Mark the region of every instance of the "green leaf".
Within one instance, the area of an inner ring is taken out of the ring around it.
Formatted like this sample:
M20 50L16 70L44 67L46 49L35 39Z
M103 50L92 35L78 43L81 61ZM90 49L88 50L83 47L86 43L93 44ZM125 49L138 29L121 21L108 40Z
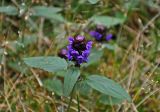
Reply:
M116 49L117 45L116 44L112 44L106 43L102 45L103 47L113 51Z
M110 27L118 24L122 24L125 20L125 18L118 18L107 16L95 16L90 19L93 20L94 23L97 24L102 24L109 28Z
M24 62L22 65L21 61L17 60L13 61L9 61L7 64L9 67L18 72L25 74L27 73L28 69L24 64Z
M51 103L45 103L44 105L44 109L45 111L43 112L52 112L53 110L50 104Z
M12 6L1 6L0 9L0 13L4 13L8 15L17 15L18 13L18 11L16 7Z
M34 57L24 58L24 61L28 66L36 68L42 69L49 72L54 72L62 70L65 70L67 67L67 62L65 60L58 57L44 56L44 57L42 56L40 57Z
M56 21L65 22L65 20L61 14L54 14L51 17L48 17L48 18L54 19L52 20L52 23L55 23ZM56 21L54 21L55 19ZM47 18L47 17L46 18Z
M123 4L125 9L129 11L133 10L138 7L138 6L140 3L140 1L138 0L130 0L132 1L128 1ZM147 2L147 0L146 0L145 5ZM151 0L149 0L149 1L150 1ZM152 5L153 5L153 4L152 3Z
M90 2L91 4L95 4L100 0L88 0L88 2Z
M38 38L37 36L33 34L34 35L24 35L24 37L18 40L18 42L23 43L24 47L27 47L28 45L36 43Z
M55 75L60 77L64 77L66 73L67 70L62 70L57 72L53 75Z
M145 3L146 5L152 8L154 8L158 10L159 8L158 2L157 4L156 2L149 0L147 0ZM139 2L136 4L137 5Z
M60 80L56 79L45 79L43 82L44 89L45 87L48 91L55 92L57 95L62 96L63 94L62 87L63 89L62 82Z
M101 95L99 99L99 102L104 104L107 105L112 105L119 104L124 100L116 98L106 95Z
M65 75L64 80L64 96L67 96L65 97L69 96L73 89L77 81L79 76L80 76L80 71L78 69L74 68L70 69L69 69Z
M131 99L128 93L117 83L112 80L108 79L107 77L96 75L92 75L88 77L87 80L87 84L90 86L94 89L106 95L108 95L116 98L125 100L126 99L129 101L131 101Z
M56 14L62 10L61 8L53 7L38 6L34 6L36 7L32 7L33 12L32 15L33 16L44 17L50 19L52 19L60 21L64 21L64 19L60 14Z
M39 6L35 6L31 8L34 10L34 14L39 15L41 15L42 13L42 15L46 13L49 14L57 13L61 11L62 11L62 9L58 7L53 7Z
M85 64L84 65L84 66L88 66L98 61L99 61L103 54L103 50L98 50L94 49L90 52L92 53L89 55L89 61Z
M4 49L2 48L0 48L0 55L3 55L4 51Z
M89 96L91 94L92 90L92 88L85 82L87 81L81 81L77 83L75 89L75 90L81 94L81 95L85 96Z
M14 41L9 41L9 45L13 48L12 52L16 53L20 51L21 50L25 51L24 50L24 48L31 44L32 44L36 43L37 39L37 36L35 35L24 35L24 37L22 38L20 38Z

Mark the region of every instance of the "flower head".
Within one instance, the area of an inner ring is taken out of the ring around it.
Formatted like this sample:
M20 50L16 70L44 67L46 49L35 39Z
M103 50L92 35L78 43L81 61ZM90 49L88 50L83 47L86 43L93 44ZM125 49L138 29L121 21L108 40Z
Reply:
M114 36L111 34L107 34L107 30L105 26L101 25L97 25L95 29L96 30L92 30L88 33L94 38L95 38L95 40L100 42L104 41L108 41L112 39L113 39Z
M80 66L80 64L81 64L88 61L88 56L89 56L92 45L92 41L86 41L84 36L79 35L75 37L70 37L68 38L69 42L69 43L68 47L67 45L68 51L67 57L69 61L73 61L75 62L75 66Z

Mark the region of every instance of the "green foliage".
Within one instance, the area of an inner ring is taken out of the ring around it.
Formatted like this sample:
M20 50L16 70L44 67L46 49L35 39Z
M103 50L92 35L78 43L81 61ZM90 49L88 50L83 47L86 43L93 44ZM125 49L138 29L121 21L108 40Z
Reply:
M67 62L65 60L58 57L44 56L40 56L42 57L34 57L24 58L24 62L29 66L32 67L42 69L49 72L54 72L62 70L65 70L67 67Z
M18 72L26 74L28 70L26 66L23 64L23 66L21 62L16 60L16 61L13 62L13 61L8 62L8 66L14 70Z
M18 14L18 9L14 6L1 6L0 9L0 13L4 13L5 14L14 16Z
M106 95L101 95L99 99L99 102L104 104L107 105L113 105L120 104L123 100L124 99L120 99Z
M95 4L100 0L88 0L88 2L90 2L91 4Z
M59 12L63 10L62 9L57 7L51 7L39 6L36 6L32 7L33 12L32 15L32 16L43 17L50 19L52 19L63 22L64 20L64 19L60 14L56 14Z
M125 100L126 99L129 101L131 101L131 99L127 92L118 84L112 80L107 78L107 77L102 76L98 75L92 75L88 77L87 78L87 84L93 88L94 89L106 95L108 95L116 98Z
M61 11L62 11L62 9L57 7L53 7L37 6L33 6L35 7L31 7L31 10L30 8L32 15L30 16L44 17L48 19L53 19L58 21L63 22L65 21L62 15L58 14L57 13ZM0 13L5 13L3 14L11 15L13 16L18 15L18 9L14 6L4 6L0 7ZM23 13L26 11L26 7L22 7L21 5L20 10L20 11L24 11L19 13L21 14L19 15L23 15L21 13L25 14Z
M94 16L90 19L96 24L102 24L109 28L116 25L124 23L125 19L126 18L119 18L108 16Z
M53 110L51 106L49 105L51 104L45 104L45 111L43 112L51 112Z
M35 6L31 8L34 10L34 15L35 13L38 17L38 14L40 16L44 14L49 15L53 15L51 14L57 13L61 11L62 11L62 9L58 7L53 7L39 6Z
M78 69L74 68L73 69L69 69L66 74L64 78L64 96L69 96L73 89L80 75L80 71Z
M62 96L63 94L63 86L61 81L57 79L46 79L43 81L43 85L45 89L46 88L48 91L55 92L57 95Z
M129 11L134 10L140 3L140 1L138 0L134 0L130 1L124 3L124 8L128 10ZM147 1L148 0L146 0L146 1Z
M114 44L106 43L107 44L103 44L103 47L108 49L112 51L116 51L115 50L117 46L118 45Z
M103 54L103 50L98 50L94 49L90 52L92 53L89 55L89 61L84 65L87 66L88 66L95 63L99 61Z
M87 84L86 80L82 81L81 81L76 84L76 89L75 90L81 94L81 95L86 96L90 95L92 91L92 88L88 85Z
M36 42L38 38L36 35L24 35L24 37L22 38L20 38L15 41L13 41L9 42L10 46L14 49L14 53L18 53L20 51L24 50L24 48L25 48L29 45L36 43Z

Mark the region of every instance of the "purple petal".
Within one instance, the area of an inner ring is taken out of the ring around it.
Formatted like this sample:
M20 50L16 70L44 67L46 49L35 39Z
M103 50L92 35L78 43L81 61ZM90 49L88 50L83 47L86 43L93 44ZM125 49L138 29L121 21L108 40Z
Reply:
M74 56L78 56L79 54L79 52L75 50L71 51L71 54Z
M108 41L112 39L113 37L113 35L112 34L108 34L106 37L106 41Z
M61 53L63 54L67 54L67 50L65 49L61 49Z
M72 45L68 45L67 48L69 52L73 51L73 49Z
M90 53L90 50L85 50L84 52L83 50L82 56L84 57L88 57Z
M81 56L79 56L78 55L77 60L79 64L83 63L83 58L85 57Z
M71 61L73 57L73 55L72 57L70 53L68 53L67 56L68 60Z
M89 34L97 40L100 40L101 39L103 35L98 32L94 31L90 31Z
M83 36L79 35L75 38L77 41L81 41L80 42L84 40L86 38Z
M92 44L93 42L92 41L88 41L86 45L86 46L87 49L91 49L92 48Z
M72 37L68 37L69 42L71 45L74 41L74 38Z

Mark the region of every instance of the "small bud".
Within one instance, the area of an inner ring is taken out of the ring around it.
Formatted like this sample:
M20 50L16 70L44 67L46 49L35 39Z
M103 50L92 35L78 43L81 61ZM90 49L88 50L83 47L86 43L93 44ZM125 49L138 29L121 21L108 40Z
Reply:
M100 33L106 33L106 29L107 30L105 26L103 25L97 25L96 27L96 31Z
M62 58L67 59L67 52L69 52L65 49L61 49L58 54L58 56Z
M85 41L85 40L84 36L81 36L79 35L75 37L75 41L77 42L81 42Z

